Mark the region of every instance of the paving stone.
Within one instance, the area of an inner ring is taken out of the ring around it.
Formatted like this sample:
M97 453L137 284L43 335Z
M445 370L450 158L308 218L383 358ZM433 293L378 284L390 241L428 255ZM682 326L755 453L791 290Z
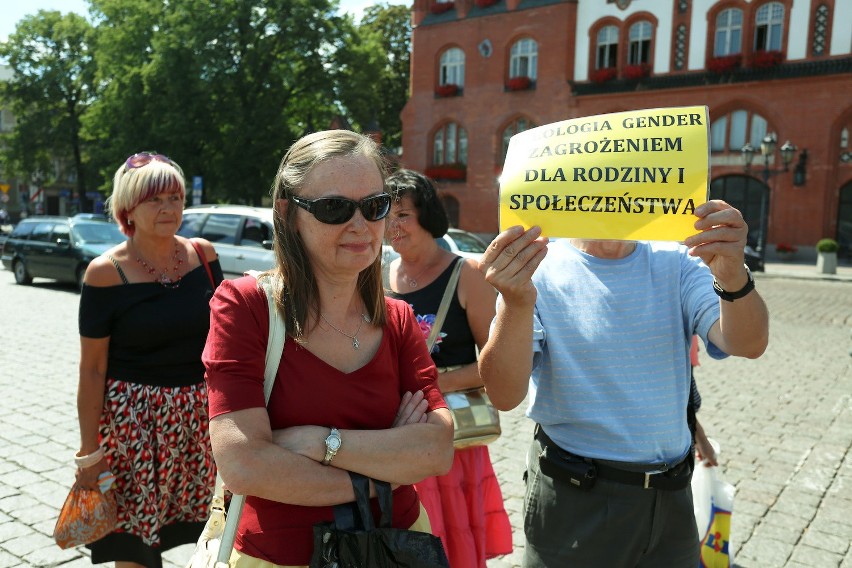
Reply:
M838 536L822 532L811 528L804 533L802 543L808 546L837 554L841 556L845 554L850 549L850 544L849 540Z
M833 553L817 548L813 548L806 545L801 545L796 548L791 557L791 561L808 565L812 568L837 568L843 560L843 555Z

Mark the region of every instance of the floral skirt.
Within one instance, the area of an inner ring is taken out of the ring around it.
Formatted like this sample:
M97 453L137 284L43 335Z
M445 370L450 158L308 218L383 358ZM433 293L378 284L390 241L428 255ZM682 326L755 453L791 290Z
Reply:
M502 493L492 466L487 446L478 446L456 451L453 465L449 473L443 476L430 477L415 485L418 495L428 514L433 534L441 538L451 566L455 568L486 568L486 559L512 552L512 533L510 521L504 507Z
M93 563L112 561L131 561L153 567L161 566L160 554L163 550L196 541L208 516L216 474L208 432L207 393L205 382L183 387L158 387L108 379L99 435L110 467L116 478L116 493L118 520L115 532L90 545Z

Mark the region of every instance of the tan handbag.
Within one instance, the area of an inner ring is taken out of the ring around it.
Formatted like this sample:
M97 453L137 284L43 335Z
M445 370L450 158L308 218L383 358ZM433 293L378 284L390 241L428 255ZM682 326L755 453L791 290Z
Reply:
M499 438L501 431L499 413L489 399L484 386L443 394L444 398L453 417L454 425L454 448L459 449L488 444ZM449 304L456 289L460 273L464 260L460 257L457 261L443 296L427 342L430 354L442 326L448 310ZM462 366L453 366L437 369L441 372L452 371Z

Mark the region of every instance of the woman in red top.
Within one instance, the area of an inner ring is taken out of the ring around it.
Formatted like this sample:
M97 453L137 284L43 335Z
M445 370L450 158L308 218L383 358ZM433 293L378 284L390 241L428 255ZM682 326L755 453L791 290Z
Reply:
M269 332L266 296L251 276L222 283L211 303L211 328L203 356L209 392L211 443L220 474L230 490L247 496L231 561L238 566L302 566L308 564L313 548L312 525L333 519L332 506L355 499L348 470L395 485L393 527L430 530L412 484L428 476L445 474L453 463L452 422L437 385L437 374L411 309L402 302L384 298L381 280L380 250L391 200L384 188L384 162L374 141L344 129L311 134L297 141L284 156L274 184L276 267L271 274L282 286L276 304L286 323L288 336L268 407L264 408L263 382L265 351Z

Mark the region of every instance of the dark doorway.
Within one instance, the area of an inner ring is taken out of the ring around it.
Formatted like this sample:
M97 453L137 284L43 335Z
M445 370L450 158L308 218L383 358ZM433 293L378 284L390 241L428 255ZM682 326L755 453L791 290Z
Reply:
M840 248L838 256L843 257L852 262L852 181L840 188L838 208L837 229L837 240Z
M730 175L715 179L710 185L710 198L723 200L739 210L749 227L747 243L759 255L761 262L765 259L766 236L768 228L769 202L770 197L768 186L756 179L746 175Z

